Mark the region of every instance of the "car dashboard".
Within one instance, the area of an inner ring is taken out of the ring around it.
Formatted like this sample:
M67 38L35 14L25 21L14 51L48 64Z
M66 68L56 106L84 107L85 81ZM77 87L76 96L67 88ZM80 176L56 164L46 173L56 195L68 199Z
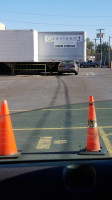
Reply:
M60 160L40 161L10 162L11 163L5 162L0 163L0 195L4 199L45 199L95 199L103 197L103 198L107 198L111 195L112 181L112 159L85 159L83 160Z

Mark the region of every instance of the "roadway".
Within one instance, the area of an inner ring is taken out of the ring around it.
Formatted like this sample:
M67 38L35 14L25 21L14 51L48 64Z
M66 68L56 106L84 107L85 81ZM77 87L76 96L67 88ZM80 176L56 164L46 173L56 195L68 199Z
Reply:
M22 154L19 160L36 159L68 159L76 158L74 159L87 158L91 158L91 155L87 156L77 155L81 148L82 149L86 147L88 116L88 103L90 94L94 97L97 117L100 142L101 146L108 148L108 153L103 157L112 157L112 88L112 69L104 68L87 68L83 69L80 69L80 73L76 76L72 74L59 76L57 74L44 76L36 75L0 76L0 100L6 99L8 102L14 133L18 150L22 150ZM103 103L99 102L103 100ZM97 158L97 155L93 156Z

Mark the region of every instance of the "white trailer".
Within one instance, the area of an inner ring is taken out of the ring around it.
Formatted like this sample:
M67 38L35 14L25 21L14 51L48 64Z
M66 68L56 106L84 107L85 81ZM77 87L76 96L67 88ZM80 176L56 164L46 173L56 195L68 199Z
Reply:
M53 66L57 65L61 60L67 60L86 61L86 33L82 31L78 32L38 32L35 30L0 30L0 62L3 63L7 64L12 70L12 71L14 75L14 70L16 65L19 63L31 63L38 65L44 64L45 66L49 66L51 72L52 72Z
M0 30L6 30L6 25L1 23L0 24Z
M3 63L9 62L7 63L24 62L38 62L38 32L34 30L6 30L4 31L0 31L0 62L5 62Z
M39 62L58 62L61 60L71 60L82 61L86 61L86 32L78 32L74 31L76 32L39 32L38 35L38 44L39 48L38 55Z

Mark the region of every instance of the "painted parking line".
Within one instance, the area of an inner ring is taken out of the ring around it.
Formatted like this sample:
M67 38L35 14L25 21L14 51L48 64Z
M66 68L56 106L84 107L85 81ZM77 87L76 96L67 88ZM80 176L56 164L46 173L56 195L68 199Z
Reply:
M75 108L77 109L70 108L72 109L68 108L59 109L61 108L53 109L55 108L51 109L53 108L49 109L41 109L44 111L59 111L72 110L70 111L75 110L73 111L77 110L75 111L80 110L88 110L88 108Z
M105 129L108 128L112 128L112 126L104 126L102 127L98 127L99 133L102 138L103 141L107 149L110 156L112 157L112 145L109 139L108 138L109 135L112 135L112 133L106 134L104 131L104 127ZM51 144L52 140L53 137L51 136L47 136L49 137L40 137L39 142L37 144L36 149L50 149ZM25 130L29 131L34 130L57 130L62 129L69 130L73 129L71 130L75 129L73 130L80 129L87 129L87 127L61 127L59 128L37 128L21 129L14 129L12 130L20 131L20 130L24 131ZM53 143L56 144L63 144L67 143L67 140L54 140Z
M53 128L30 128L16 129L12 129L15 131L29 131L42 130L68 130L81 129L85 129L88 127L58 127L60 128L55 127Z
M27 112L32 110L9 110L9 112Z
M111 130L112 126L102 126L100 127L99 125L99 128L107 129L110 128Z
M52 136L47 136L49 137L40 137L39 141L36 147L36 149L50 149L51 142L52 140Z
M75 111L80 110L88 110L88 108L74 108L76 109L70 108L72 109L68 108L52 108L54 109L50 108L45 108L47 109L41 109L37 110L39 109L32 110L10 110L10 112L28 112L32 111L31 112L36 110L39 111L59 111L72 110L70 111L75 110L73 111L77 110ZM112 108L94 108L97 110L112 110Z
M100 127L99 130L99 132L107 149L110 156L112 157L112 145L109 139L108 138L107 134L104 132L103 128Z
M112 133L108 133L107 137L108 136L112 136Z
M52 136L49 136L45 137L40 137L40 138L37 144L36 149L50 149L52 140L53 140L53 137ZM57 145L60 144L58 145L62 144L66 144L67 142L67 140L54 140L53 143Z
M37 111L61 111L72 110L70 111L75 110L73 111L77 110L75 111L80 110L88 110L88 108L83 108L71 109L67 108L65 109L61 109L57 108L59 109L53 109L49 108L47 109L40 109L38 110L37 108ZM34 110L10 110L10 112L29 112L36 111L36 109Z
M112 156L112 145L109 139L108 138L109 135L112 135L112 133L108 134L108 135L104 132L104 128L112 128L112 126L104 126L102 127L98 127L99 133L102 138L103 141L107 149L110 156L111 158ZM52 138L52 136L47 136L49 137L40 137L39 142L37 144L36 149L50 149ZM28 129L13 129L15 130L19 130L17 131L24 130L22 131L26 130L28 131L31 130L50 130L65 129L69 130L74 129L74 130L79 129L87 129L87 127L63 127L59 128L34 128L30 129L32 128ZM63 144L67 143L67 140L54 140L53 143L56 144Z
M47 128L27 128L15 129L12 130L16 131L29 131L42 130L71 130L82 129L86 129L89 127L52 127L54 128L47 127L49 128L45 127ZM104 128L102 129L107 128L112 128L112 126L98 126L98 128Z
M67 142L67 140L54 140L54 142L52 143L57 144L66 144Z

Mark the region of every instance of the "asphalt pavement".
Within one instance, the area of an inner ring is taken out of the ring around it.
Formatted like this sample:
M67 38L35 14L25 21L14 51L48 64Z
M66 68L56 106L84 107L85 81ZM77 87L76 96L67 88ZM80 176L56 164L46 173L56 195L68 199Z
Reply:
M7 76L0 76L0 100L6 99L8 103L14 133L18 149L22 151L22 156L17 159L23 160L27 160L31 159L35 160L42 159L69 159L91 158L91 155L79 155L78 152L82 149L86 147L87 139L88 117L89 96L93 96L95 100L95 104L98 123L98 127L101 147L106 148L108 151L105 157L112 157L112 124L111 120L112 116L112 91L111 87L112 83L112 70L107 68L98 68L96 69L90 68L81 69L78 75L76 76L72 74L66 74L59 76L56 74L43 76L39 75L29 75ZM98 156L92 154L92 158Z

